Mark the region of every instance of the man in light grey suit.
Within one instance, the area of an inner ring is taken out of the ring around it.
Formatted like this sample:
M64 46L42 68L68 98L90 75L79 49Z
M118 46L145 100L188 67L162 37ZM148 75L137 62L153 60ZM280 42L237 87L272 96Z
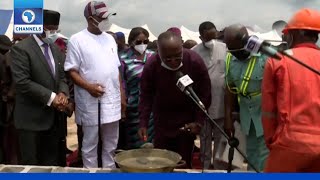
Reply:
M62 121L59 117L61 112L65 110L68 100L67 96L69 92L63 69L64 58L57 46L53 44L57 38L57 31L60 19L60 14L54 11L44 10L44 33L40 35L33 35L25 39L12 47L10 55L12 60L11 66L13 78L16 84L16 104L14 112L14 117L15 125L18 131L21 159L19 164L28 165L43 165L51 166L60 165L59 160L61 151L59 150L61 137L63 134Z
M225 73L225 60L227 52L226 46L223 42L216 40L218 32L215 26L212 22L207 21L200 24L199 28L200 38L202 42L191 49L198 53L202 58L208 70L211 82L212 92L212 100L208 112L211 118L215 119L219 126L222 127L224 120L224 93L225 85L224 81ZM219 169L220 163L216 163L215 159L217 155L217 157L221 158L225 146L222 142L222 136L217 127L210 122L206 120L201 132L200 140L201 158L204 168L205 169L213 169L211 168ZM212 153L212 139L214 142L214 149ZM211 162L213 158L213 165Z

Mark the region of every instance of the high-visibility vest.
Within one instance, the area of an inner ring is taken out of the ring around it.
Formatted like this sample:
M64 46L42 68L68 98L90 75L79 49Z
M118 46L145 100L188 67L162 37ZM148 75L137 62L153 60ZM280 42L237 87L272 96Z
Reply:
M232 87L232 89L229 85L227 76L229 72L230 66L230 62L232 58L231 52L227 54L226 63L226 83L227 87L231 93L239 95L238 96L238 100L240 103L240 96L251 98L251 97L261 95L261 93L260 91L248 93L247 91L248 85L252 75L256 62L256 57L254 56L250 59L249 64L245 73L245 75L241 83L240 87Z

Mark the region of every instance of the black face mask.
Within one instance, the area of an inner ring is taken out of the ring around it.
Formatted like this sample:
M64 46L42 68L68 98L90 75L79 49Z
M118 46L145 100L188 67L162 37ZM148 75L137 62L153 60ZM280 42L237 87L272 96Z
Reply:
M250 54L251 53L245 50L241 50L237 51L231 52L233 56L234 56L239 60L245 60L249 58Z
M5 55L8 51L9 50L0 50L0 54Z

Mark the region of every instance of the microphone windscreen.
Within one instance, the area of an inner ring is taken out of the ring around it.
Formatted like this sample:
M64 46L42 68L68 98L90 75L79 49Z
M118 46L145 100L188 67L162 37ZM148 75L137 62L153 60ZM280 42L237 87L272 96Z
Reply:
M241 39L243 45L245 46L246 45L248 41L251 36L250 36L246 34L244 34Z
M177 71L176 74L176 78L177 80L184 76L184 75L181 71Z

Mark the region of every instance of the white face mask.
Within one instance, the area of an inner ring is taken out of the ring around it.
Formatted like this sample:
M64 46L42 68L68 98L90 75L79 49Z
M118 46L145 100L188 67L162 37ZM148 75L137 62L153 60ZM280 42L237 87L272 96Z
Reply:
M96 23L98 23L98 26L94 24L97 28L100 28L98 29L102 32L105 32L109 30L111 26L111 24L109 20L107 19L103 20L99 23L96 19L93 18Z
M140 53L141 54L143 54L147 48L147 45L145 44L139 44L141 45L136 45L135 44L134 49Z
M214 44L213 40L211 40L209 41L204 43L204 46L210 49L213 49Z
M167 69L172 71L176 71L182 67L183 65L182 61L181 64L176 68L171 68L168 66L161 60L162 62L161 61L161 66Z
M54 42L59 38L57 33L56 32L54 33L50 33L50 31L45 31L46 37L42 39L45 43L50 44L56 43Z

